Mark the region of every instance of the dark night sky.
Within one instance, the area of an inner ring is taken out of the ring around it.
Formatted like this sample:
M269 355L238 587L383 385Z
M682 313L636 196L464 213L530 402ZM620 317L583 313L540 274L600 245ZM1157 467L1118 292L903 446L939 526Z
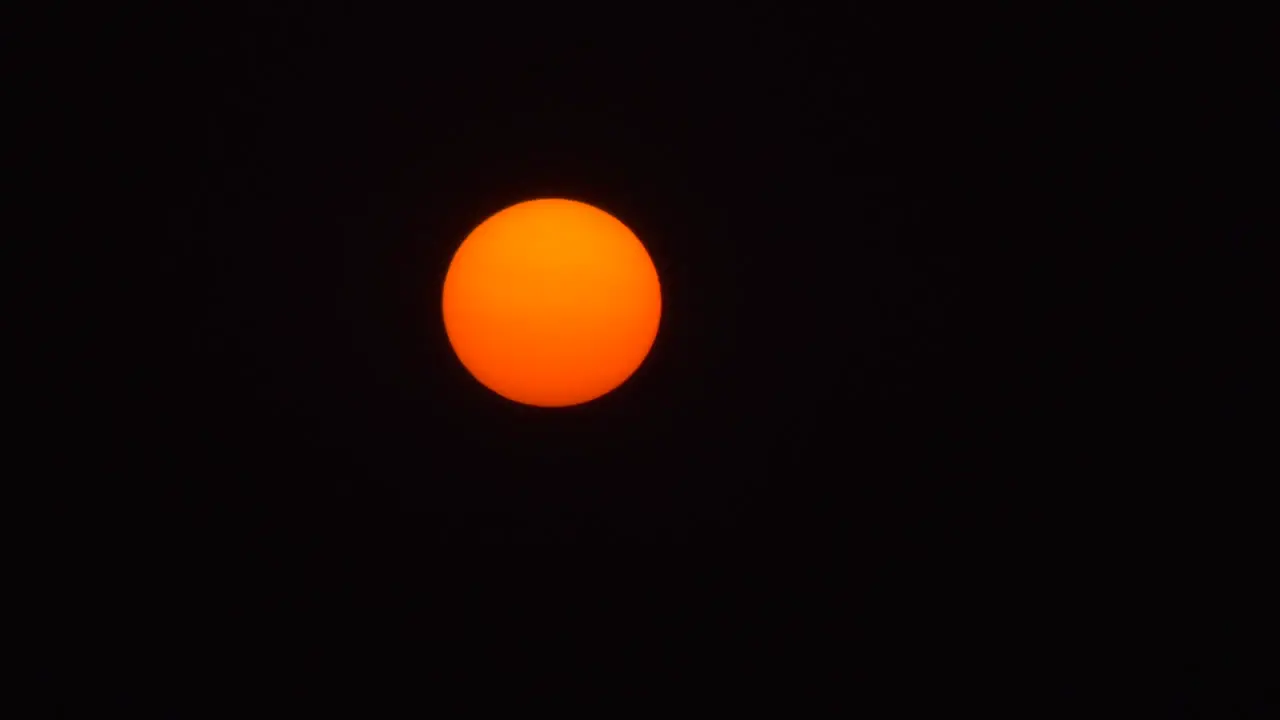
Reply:
M1099 110L1153 89L1135 80L1153 60L1136 51L1103 59L1068 37L1058 17L747 9L717 12L601 7L583 15L506 7L397 12L254 3L205 15L140 15L94 26L112 49L87 61L98 142L116 169L95 186L103 216L130 228L107 253L123 304L89 308L105 320L93 375L101 432L87 449L111 469L83 503L108 526L89 541L100 602L88 625L141 645L160 666L195 651L269 677L301 667L336 669L370 653L411 679L436 660L451 672L530 679L535 669L570 685L612 667L642 678L708 677L741 665L778 678L788 666L813 682L868 683L929 667L944 676L1019 671L1033 689L1057 682L1018 660L1088 627L1073 558L1092 541L1072 511L1105 496L1082 444L1119 448L1128 401L1099 406L1092 371L1123 360L1097 339L1144 332L1097 303L1126 265L1119 246L1099 255L1109 204L1128 182L1119 166L1149 149L1113 140L1131 120ZM515 406L482 388L454 358L443 331L438 298L450 256L467 232L491 213L526 198L575 197L615 213L645 241L663 280L664 317L652 355L618 391L586 406L552 411Z

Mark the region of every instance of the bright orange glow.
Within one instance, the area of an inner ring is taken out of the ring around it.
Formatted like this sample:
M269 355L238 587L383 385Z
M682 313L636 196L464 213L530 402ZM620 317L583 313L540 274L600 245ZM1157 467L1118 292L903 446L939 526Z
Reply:
M513 205L488 218L467 236L452 259L443 287L443 314L447 335L461 362L478 381L504 397L525 404L547 407L576 405L598 398L622 384L644 361L656 337L661 311L661 294L657 272L644 246L629 228L608 213L581 202L563 199L539 199Z

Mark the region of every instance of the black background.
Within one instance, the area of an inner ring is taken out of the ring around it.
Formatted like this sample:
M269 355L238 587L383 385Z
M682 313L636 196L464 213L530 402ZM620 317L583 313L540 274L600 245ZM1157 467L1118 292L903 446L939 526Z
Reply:
M75 125L102 174L84 177L95 209L70 220L87 239L70 278L95 278L111 291L75 310L96 322L72 404L90 429L71 465L89 457L105 471L78 474L67 503L94 520L63 539L86 569L77 656L87 669L128 668L169 688L219 687L231 677L309 697L366 674L429 695L464 678L481 680L481 697L504 697L515 685L583 692L618 678L637 691L667 681L703 691L725 677L734 698L788 679L858 697L902 686L901 702L937 700L944 686L1007 699L1009 685L1065 700L1081 670L1125 654L1127 633L1090 646L1098 621L1130 607L1113 585L1177 561L1151 556L1117 571L1116 533L1150 541L1120 509L1137 493L1144 455L1164 380L1135 350L1166 326L1134 279L1127 239L1149 237L1168 220L1143 211L1170 203L1134 191L1134 167L1161 172L1163 136L1125 109L1156 101L1163 58L1143 43L1165 31L1158 19L1106 27L1084 42L1064 16L843 10L455 7L386 12L329 5L254 3L220 11L82 18L62 62L89 81ZM642 368L617 391L586 406L551 411L514 405L476 384L449 350L438 307L445 270L461 238L488 215L525 198L579 198L615 214L645 241L663 282L664 314L656 344ZM136 679L111 690L131 699L155 699ZM230 691L181 691L173 708ZM1148 607L1128 629L1159 622Z

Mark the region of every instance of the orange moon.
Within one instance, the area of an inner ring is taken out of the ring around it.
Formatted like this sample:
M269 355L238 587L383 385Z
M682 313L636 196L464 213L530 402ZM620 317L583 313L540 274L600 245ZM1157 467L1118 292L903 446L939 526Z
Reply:
M635 372L649 353L658 331L662 303L658 273L644 245L626 225L601 209L569 199L538 199L515 204L489 217L466 237L453 257L444 282L442 307L446 332L458 359L480 383L509 400L540 407L563 407L589 402L617 388Z

